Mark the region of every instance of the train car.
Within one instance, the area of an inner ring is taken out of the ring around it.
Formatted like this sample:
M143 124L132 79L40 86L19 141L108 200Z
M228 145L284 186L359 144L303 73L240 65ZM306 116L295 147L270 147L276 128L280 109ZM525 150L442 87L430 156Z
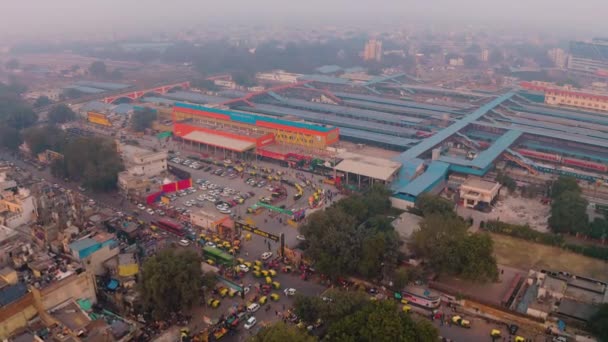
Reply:
M517 149L516 151L522 155L526 157L539 159L542 160L556 162L560 162L562 161L562 157L556 154L553 154L541 152L525 149Z
M608 165L600 163L584 160L573 158L563 158L563 163L570 166L574 166L601 172L608 172Z

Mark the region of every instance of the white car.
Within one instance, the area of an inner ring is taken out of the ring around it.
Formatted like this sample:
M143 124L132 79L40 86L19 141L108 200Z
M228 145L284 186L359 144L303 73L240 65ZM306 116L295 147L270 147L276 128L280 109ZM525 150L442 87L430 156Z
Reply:
M187 247L190 245L190 241L183 239L178 242L180 246Z
M211 247L216 247L215 243L214 243L210 241L209 241L205 243L206 246Z
M296 239L300 241L304 241L306 240L304 235L298 235L297 234Z
M247 308L247 312L253 313L259 310L260 309L260 305L257 303L251 303Z
M264 252L263 254L262 252L261 258L262 260L266 260L272 257L273 253L271 252Z
M153 215L155 214L154 210L153 210L150 208L149 207L146 211L148 214Z
M140 203L140 204L137 205L137 208L140 210L145 210L145 206L144 205Z
M250 269L246 265L242 264L238 266L240 271L242 271L246 273L247 271L248 273Z
M223 214L230 215L232 213L230 209L219 209L219 212Z
M286 288L284 291L285 295L288 296L294 296L296 292L296 289L292 288Z
M255 317L254 318L253 316L248 319L247 320L244 326L247 330L252 328L252 327L256 325L257 321Z

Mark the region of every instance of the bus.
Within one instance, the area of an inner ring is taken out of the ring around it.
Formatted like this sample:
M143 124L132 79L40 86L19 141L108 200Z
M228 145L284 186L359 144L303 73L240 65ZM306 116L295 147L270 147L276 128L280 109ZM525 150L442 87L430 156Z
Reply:
M441 303L441 297L436 293L432 292L428 289L423 288L419 286L409 286L401 292L402 298L406 299L409 303L415 305L428 309L435 309L439 307Z
M155 225L159 227L161 229L168 232L176 235L182 237L186 234L185 233L181 225L168 221L163 220L155 221Z
M214 260L217 264L232 265L234 264L234 257L231 255L215 247L206 246L202 248L204 257L206 259L210 259Z

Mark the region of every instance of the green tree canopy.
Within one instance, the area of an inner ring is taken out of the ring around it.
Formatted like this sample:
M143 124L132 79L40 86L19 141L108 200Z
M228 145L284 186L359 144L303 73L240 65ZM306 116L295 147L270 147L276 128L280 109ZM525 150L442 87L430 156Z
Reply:
M73 180L81 181L83 185L97 191L108 191L116 188L117 177L119 172L123 170L122 161L115 144L112 140L100 137L81 137L69 141L64 150L64 159L55 161L51 169L54 175L61 177L67 177Z
M551 215L548 222L553 231L557 233L565 233L574 234L579 233L588 234L589 220L587 210L588 202L581 195L580 191L574 190L566 190L565 192L561 192L559 196L554 199L551 204Z
M423 216L428 216L436 214L451 216L455 216L454 207L454 203L437 195L432 194L428 193L424 193L417 197L415 205L422 212Z
M435 214L425 217L420 224L420 229L413 234L409 245L417 255L425 259L433 270L442 273L461 276L467 279L484 281L496 279L498 274L496 261L493 255L493 246L491 238L485 234L468 234L466 224L460 217Z
M591 224L589 230L589 236L595 239L604 239L608 238L608 220L607 220L603 218L595 218L593 222Z
M39 126L37 127L33 127L23 130L22 134L24 142L25 142L34 156L48 149L62 153L67 142L66 136L63 131L53 126Z
M18 149L19 146L22 142L21 136L18 130L12 127L6 126L4 125L0 125L0 146L1 146L14 151Z
M199 302L199 291L202 285L202 274L200 257L194 251L188 250L179 252L169 249L160 252L145 261L142 268L140 286L142 304L154 317L159 319L168 317L170 313L179 311L185 308L191 308L193 304Z
M105 77L107 73L107 69L105 63L102 61L95 61L94 63L93 61L89 67L89 73L94 76L99 77Z
M608 341L608 304L602 304L597 312L591 317L590 321L590 329L600 341Z
M35 108L42 107L52 104L53 102L50 98L44 95L40 96L35 100L35 101L33 105Z
M141 132L147 129L152 127L152 124L157 117L157 113L153 110L149 108L145 108L140 111L136 111L132 114L131 121L131 127L134 131Z
M249 342L287 342L285 341L294 342L313 342L318 340L314 337L309 335L305 332L292 325L288 325L280 321L269 326L261 328L257 334L248 339Z
M75 120L76 114L70 107L65 104L60 104L55 106L49 111L48 118L50 122L56 124L60 124Z
M439 335L437 330L431 324L419 324L410 317L409 315L398 310L396 303L389 301L367 302L362 309L344 317L335 323L329 326L326 340L330 341L351 342L363 342L367 341L380 342L384 341L388 342L399 341L425 342L438 340Z
M574 177L570 177L560 176L553 184L551 188L551 197L556 200L562 193L569 191L577 193L581 193L581 189Z

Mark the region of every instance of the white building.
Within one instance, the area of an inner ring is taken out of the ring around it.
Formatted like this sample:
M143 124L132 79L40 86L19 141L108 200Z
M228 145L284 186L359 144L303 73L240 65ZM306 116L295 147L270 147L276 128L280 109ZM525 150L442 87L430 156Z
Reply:
M292 84L298 82L298 77L302 77L302 74L291 73L280 70L275 70L268 72L263 72L257 73L255 77L259 81L266 82L279 83Z
M167 152L156 152L135 146L123 144L121 144L119 148L122 155L126 170L131 175L136 176L140 176L148 178L160 175L166 171L167 171Z
M562 69L565 68L568 60L568 57L566 53L563 49L557 48L552 49L548 50L548 55L550 59L551 59L555 66Z
M37 210L34 199L29 190L21 188L15 193L12 191L3 191L0 195L0 225L4 225L7 227L14 229L23 225L27 225L35 220L37 216Z

